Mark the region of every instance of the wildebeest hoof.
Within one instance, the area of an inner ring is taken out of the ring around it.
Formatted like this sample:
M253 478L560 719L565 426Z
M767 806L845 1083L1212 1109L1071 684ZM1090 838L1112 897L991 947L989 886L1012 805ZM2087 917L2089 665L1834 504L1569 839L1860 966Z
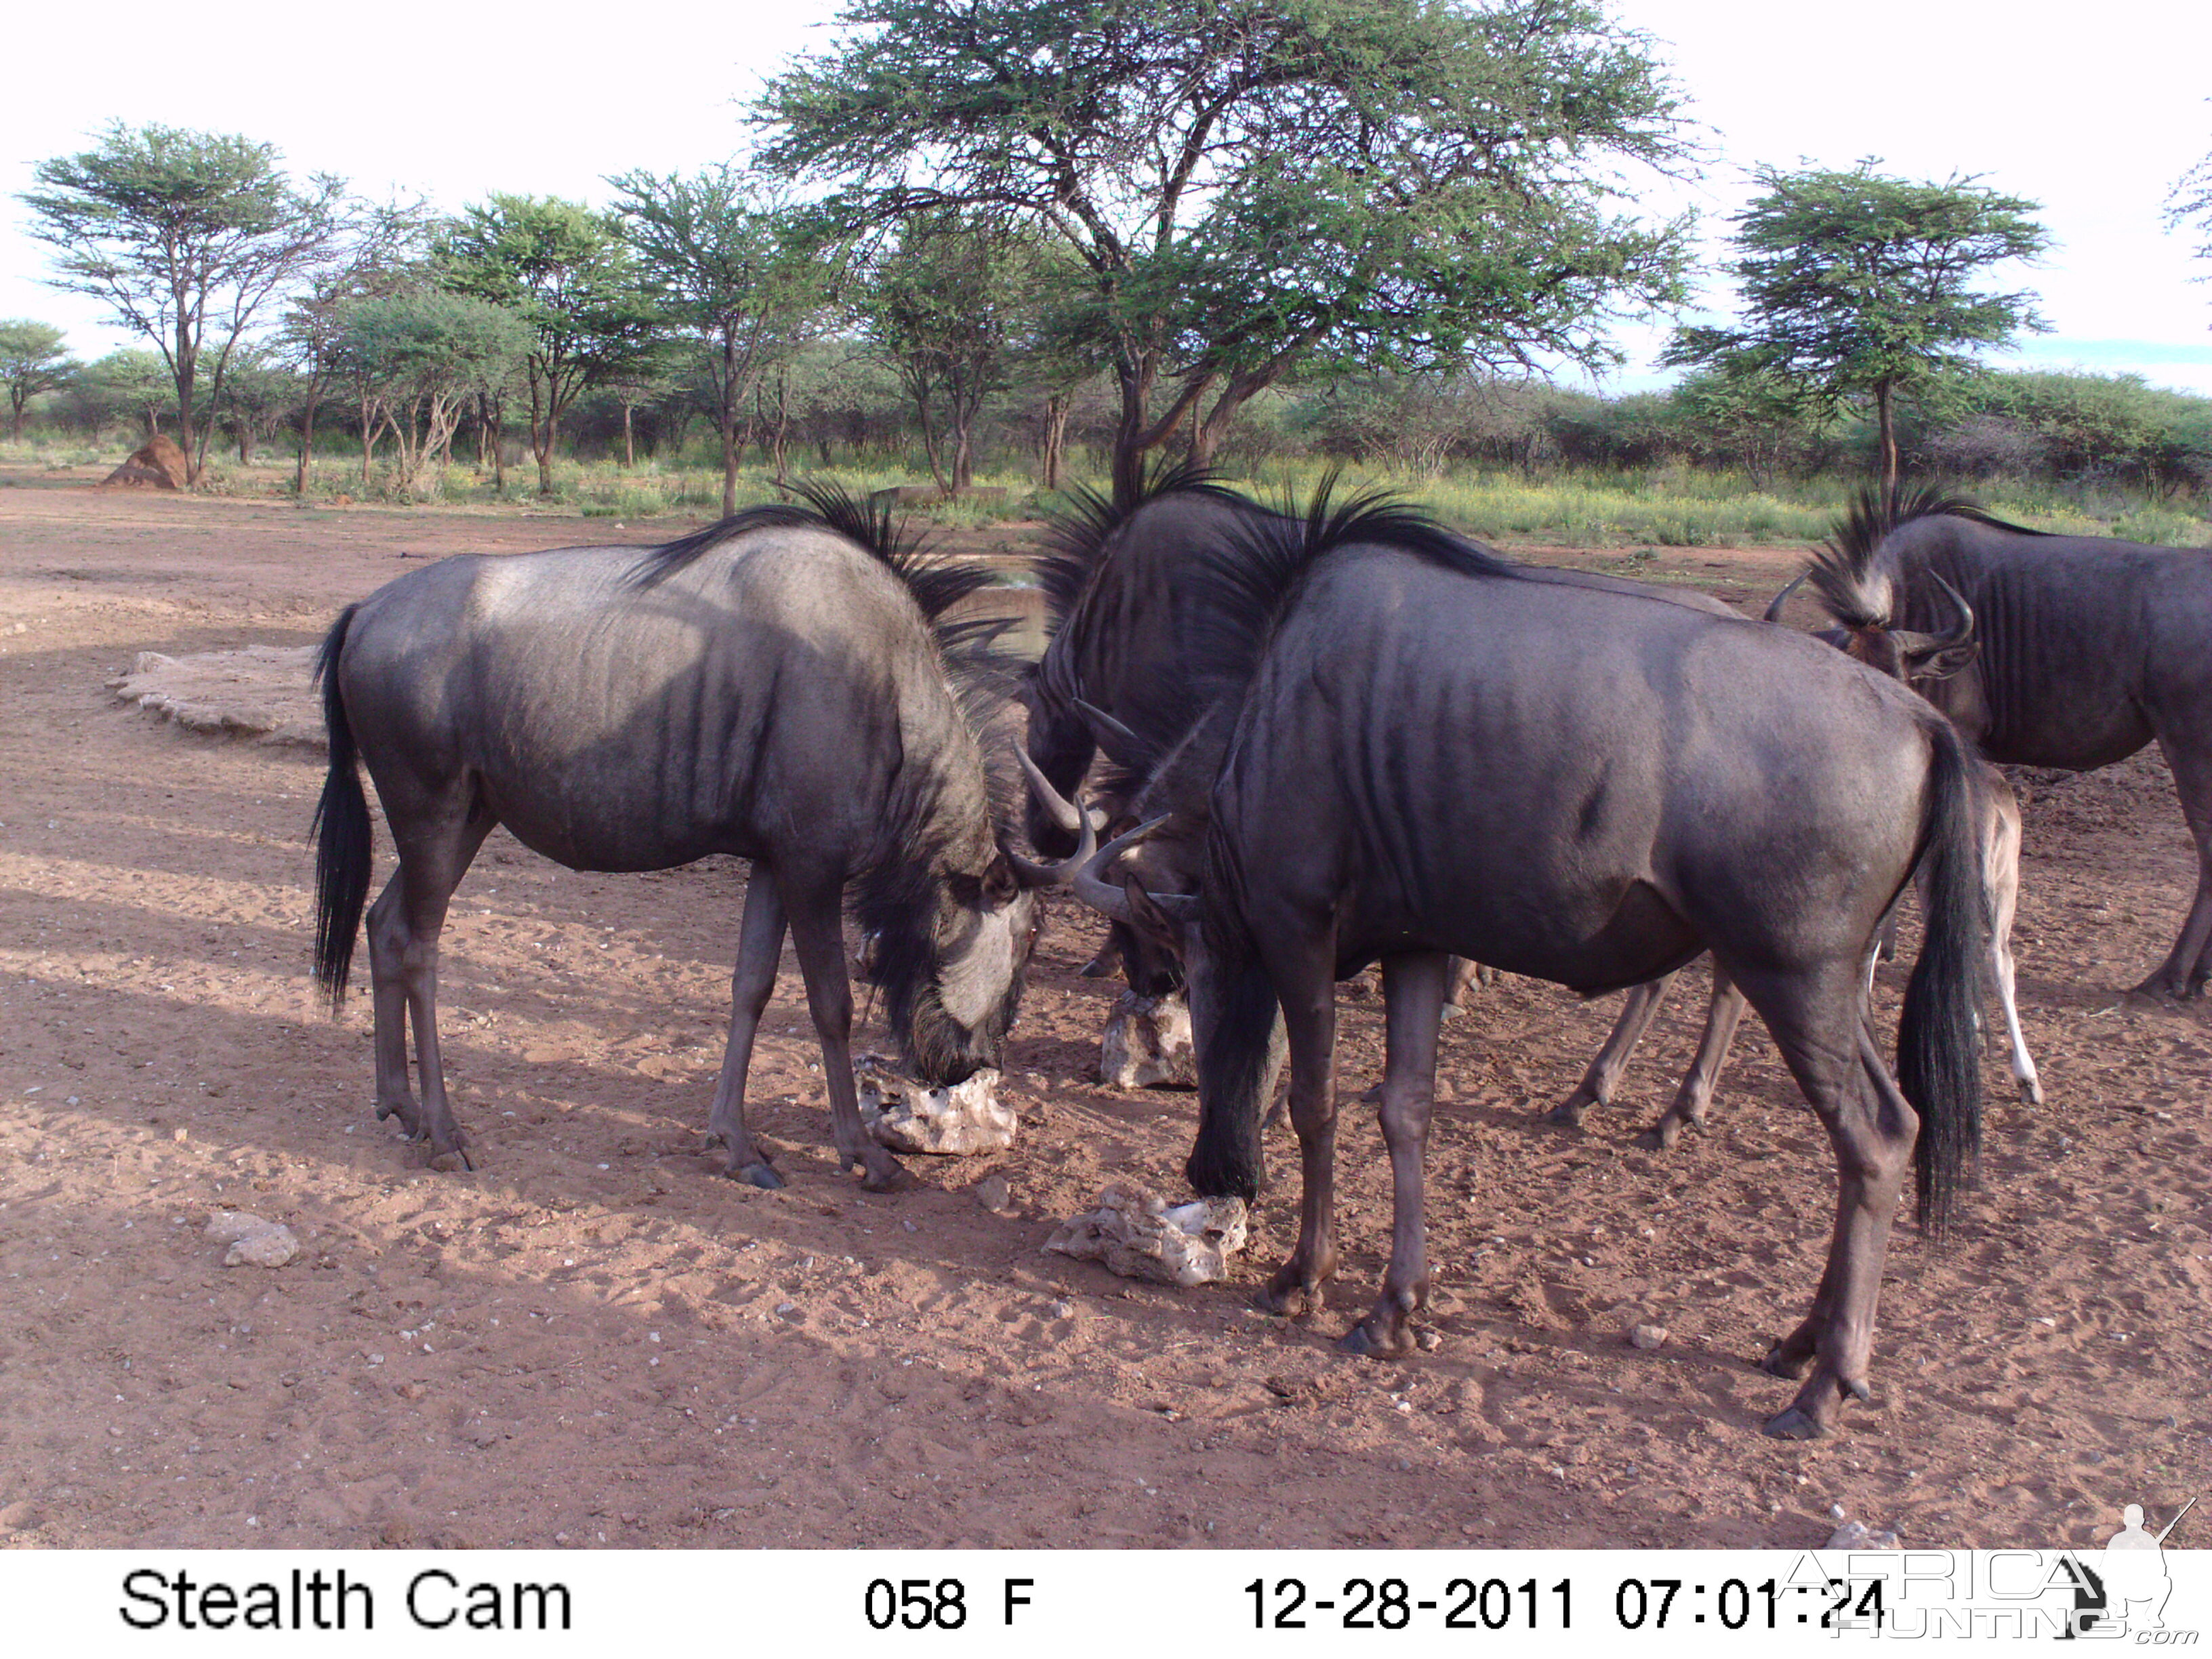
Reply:
M1638 1149L1649 1152L1664 1152L1670 1149L1676 1137L1676 1132L1671 1132L1668 1125L1663 1122L1637 1134L1632 1144Z
M1802 1441L1823 1437L1826 1432L1826 1427L1809 1413L1795 1404L1767 1420L1763 1426L1764 1432L1771 1437Z
M476 1167L465 1149L459 1145L433 1153L427 1162L430 1169L442 1172L472 1171Z
M1304 1316L1320 1310L1324 1302L1324 1292L1318 1283L1310 1285L1294 1278L1285 1281L1279 1278L1271 1280L1255 1297L1254 1305L1261 1311L1285 1317L1294 1318Z
M907 1191L917 1186L916 1178L905 1168L894 1161L881 1168L869 1168L862 1178L862 1190L872 1193L886 1194Z
M779 1190L786 1186L786 1182L767 1160L763 1159L732 1169L727 1172L732 1179L742 1181L763 1190Z
M1577 1094L1558 1103L1542 1115L1544 1121L1565 1127L1580 1127L1589 1105L1601 1103Z
M1411 1351L1413 1345L1409 1334L1401 1326L1394 1334L1376 1334L1371 1319L1353 1326L1337 1343L1338 1351L1349 1355L1381 1359L1401 1357Z
M2039 1080L2033 1079L2022 1079L2018 1080L2020 1096L2024 1103L2039 1107L2045 1103L2045 1097Z
M1870 1403L1873 1398L1870 1386L1863 1380L1843 1379L1840 1385L1846 1394L1863 1403Z

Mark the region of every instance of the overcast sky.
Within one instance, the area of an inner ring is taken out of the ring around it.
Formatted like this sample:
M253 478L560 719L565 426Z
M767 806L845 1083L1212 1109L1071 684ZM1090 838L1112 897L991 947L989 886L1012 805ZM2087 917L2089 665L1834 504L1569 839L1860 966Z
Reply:
M830 0L576 9L453 6L447 0L386 0L375 6L185 13L148 0L112 0L86 13L45 4L15 16L7 33L15 71L0 115L0 311L59 323L84 357L126 343L97 306L44 286L46 250L24 234L27 213L17 200L39 160L78 149L114 118L237 133L278 146L292 170L337 172L366 193L416 191L449 210L495 190L606 199L603 175L642 167L665 173L726 158L744 145L739 106L790 52L822 40ZM2172 183L2212 146L2212 6L2203 0L2111 0L2061 13L1954 0L1858 0L1848 6L1784 6L1773 0L1612 0L1615 15L1656 36L1717 158L1696 184L1653 194L1654 211L1695 204L1714 258L1754 164L1844 166L1872 155L1893 174L1920 179L1979 173L1988 186L2037 201L2057 245L2038 265L2009 272L2005 285L2036 289L2053 333L2036 337L2014 363L2139 373L2152 381L2212 395L2211 265L2188 258L2191 240L2162 229L2159 211ZM1621 388L1656 383L1649 364L1664 328L1624 331Z

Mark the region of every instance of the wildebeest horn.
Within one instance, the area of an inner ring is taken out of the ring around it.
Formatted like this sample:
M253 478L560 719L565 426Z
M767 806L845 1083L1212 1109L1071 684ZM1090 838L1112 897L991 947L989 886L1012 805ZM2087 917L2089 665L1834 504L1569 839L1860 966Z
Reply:
M1050 864L1037 863L1010 851L1007 855L1023 885L1031 889L1069 884L1096 849L1097 831L1103 817L1095 809L1086 812L1061 796L1023 750L1014 750L1034 792L1061 830L1080 833L1076 852L1065 860Z
M1136 915L1126 894L1104 879L1104 874L1121 855L1168 821L1169 814L1163 814L1140 824L1100 848L1077 871L1071 884L1077 896L1089 907L1114 920L1142 930L1145 921ZM1147 889L1147 896L1178 924L1197 919L1199 902L1194 896L1152 893Z
M1945 593L1959 615L1957 623L1950 632L1942 635L1892 629L1891 635L1902 656L1919 661L1966 644L1972 636L1975 622L1973 611L1960 592L1937 573L1929 570L1929 576Z
M1080 699L1075 699L1074 706L1091 727L1095 739L1112 752L1115 759L1126 764L1134 764L1144 756L1149 746L1125 724L1103 711Z
M1808 579L1811 573L1809 568L1797 574L1773 599L1764 612L1763 620L1771 623L1781 622L1784 605L1792 593Z

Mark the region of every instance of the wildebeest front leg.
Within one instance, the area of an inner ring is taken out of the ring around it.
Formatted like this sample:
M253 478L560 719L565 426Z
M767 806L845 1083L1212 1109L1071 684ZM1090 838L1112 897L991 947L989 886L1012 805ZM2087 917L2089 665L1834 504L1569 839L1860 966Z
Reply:
M750 1061L760 1018L774 990L786 928L786 912L771 870L756 862L748 882L739 943L732 984L732 1012L726 1054L710 1110L708 1131L728 1149L727 1175L764 1188L779 1188L786 1183L751 1141L744 1118L744 1097Z
M1608 1106L1620 1075L1663 1001L1674 977L1670 973L1631 988L1613 1030L1573 1092L1547 1112L1546 1121L1568 1127L1578 1127L1588 1108Z
M1284 1017L1291 1073L1289 1113L1299 1143L1302 1179L1299 1235L1292 1255L1275 1273L1257 1300L1263 1310L1292 1316L1315 1311L1323 1304L1323 1285L1335 1270L1338 1260L1334 1232L1333 1187L1335 1112L1334 1059L1335 1012L1333 976L1328 955L1334 945L1324 944L1313 960L1268 963Z
M1692 1066L1680 1082L1674 1100L1650 1130L1638 1137L1638 1145L1648 1150L1668 1150L1674 1145L1684 1126L1705 1127L1711 1097L1732 1044L1733 1036L1748 1004L1717 961L1713 965L1712 994L1704 1032Z
M820 1044L831 1110L833 1134L842 1170L860 1164L865 1171L862 1185L868 1191L895 1192L914 1185L913 1178L886 1150L867 1135L860 1115L849 1045L853 1002L842 933L842 880L810 880L784 885L782 897Z
M1770 1352L1764 1368L1778 1375L1805 1376L1793 1404L1767 1422L1765 1431L1777 1437L1814 1439L1833 1429L1844 1397L1870 1398L1869 1382L1873 1335L1889 1234L1918 1128L1918 1119L1893 1082L1870 1036L1862 1030L1858 1041L1859 1087L1844 1086L1814 1095L1814 1103L1837 1154L1838 1174L1838 1208L1827 1264L1808 1320Z
M1438 1025L1449 959L1440 954L1425 952L1389 957L1383 962L1387 1036L1386 1071L1380 1118L1393 1169L1393 1247L1381 1297L1368 1316L1347 1333L1340 1346L1347 1352L1381 1357L1401 1355L1412 1347L1411 1317L1425 1304L1429 1285L1425 1239L1425 1148L1432 1109Z

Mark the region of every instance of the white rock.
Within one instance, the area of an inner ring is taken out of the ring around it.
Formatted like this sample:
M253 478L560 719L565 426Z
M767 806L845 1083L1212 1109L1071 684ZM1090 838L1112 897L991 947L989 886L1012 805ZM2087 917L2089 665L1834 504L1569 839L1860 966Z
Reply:
M963 1083L948 1089L932 1088L895 1073L882 1058L867 1054L855 1063L855 1079L863 1122L874 1139L890 1150L902 1152L969 1156L1003 1151L1013 1145L1018 1121L1015 1110L997 1100L998 1071L980 1070Z
M1126 989L1117 1000L1101 1042L1100 1079L1109 1087L1133 1088L1173 1085L1195 1086L1196 1073L1189 1013L1183 996L1179 993L1156 999L1140 998Z
M252 1213L228 1210L216 1210L210 1213L204 1231L206 1237L219 1243L231 1243L278 1224Z
M252 1265L270 1268L283 1267L297 1255L300 1244L289 1227L276 1223L234 1241L225 1258L224 1266Z
M1171 1207L1148 1190L1116 1185L1104 1189L1094 1211L1072 1218L1056 1230L1043 1249L1079 1259L1097 1260L1118 1275L1189 1287L1226 1278L1229 1257L1243 1249L1247 1238L1247 1212L1243 1200L1232 1198L1200 1200Z
M1665 1345L1668 1334L1666 1327L1647 1322L1640 1322L1632 1326L1626 1334L1626 1340L1629 1345L1641 1351L1655 1351Z

